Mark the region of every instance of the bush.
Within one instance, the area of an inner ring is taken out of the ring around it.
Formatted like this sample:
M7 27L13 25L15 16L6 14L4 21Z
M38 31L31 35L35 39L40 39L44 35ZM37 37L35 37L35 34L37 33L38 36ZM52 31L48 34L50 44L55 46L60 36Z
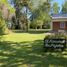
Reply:
M0 20L0 34L6 34L7 30L6 24L5 20L1 19Z
M49 37L49 39L54 38L66 38L66 37L65 33L57 33L49 35L48 35L44 38L48 39Z

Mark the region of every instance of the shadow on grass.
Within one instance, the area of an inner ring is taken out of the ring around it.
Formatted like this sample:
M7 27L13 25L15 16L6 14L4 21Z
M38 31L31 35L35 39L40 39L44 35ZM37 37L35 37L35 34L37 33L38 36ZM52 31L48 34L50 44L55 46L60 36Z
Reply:
M29 42L30 41L26 42L19 42L21 43L15 42L1 42L0 45L0 67L53 67L51 66L55 67L62 66L63 67L67 67L67 56L66 58L67 54L66 51L64 54L59 52L54 53L48 52L47 53L43 52L42 47L43 49L43 41L39 40L35 40L37 41Z

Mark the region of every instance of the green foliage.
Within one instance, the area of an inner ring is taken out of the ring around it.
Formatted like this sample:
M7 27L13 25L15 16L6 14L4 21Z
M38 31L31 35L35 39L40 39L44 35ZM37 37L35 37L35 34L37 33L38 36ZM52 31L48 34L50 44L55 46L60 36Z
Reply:
M0 19L2 19L2 11L0 9Z
M42 28L42 26L45 22L46 23L50 22L51 19L49 15L50 8L50 4L49 1L45 0L46 1L42 0L43 1L39 0L35 1L36 0L31 1L33 0L11 0L11 3L15 5L14 6L16 10L16 17L17 21L22 21L19 19L21 18L21 15L25 15L27 14L22 14L20 13L21 7L25 6L29 8L33 13L34 14L36 15L36 18L32 21L31 26L34 28L38 28L36 27ZM34 6L35 6L38 5L38 7L34 9ZM26 17L25 21L24 19L23 22L25 22L26 20L27 23L26 19L28 18ZM36 5L33 4L35 3ZM37 3L36 4L36 2L37 2ZM32 3L32 4L31 5L31 3Z
M58 14L60 9L59 4L56 2L54 2L52 8L52 14Z
M35 26L37 29L38 25L42 30L42 25L51 21L50 14L49 16L50 8L50 4L47 2L45 2L41 5L40 5L38 9L36 9L34 13L36 16L33 21L32 23L34 27Z
M6 32L6 25L5 20L4 20L2 15L2 11L0 9L0 34L5 34Z
M32 8L33 10L34 11L40 7L38 6L40 6L45 2L52 2L54 0L30 0L32 4Z
M67 2L66 0L62 6L62 13L67 13Z
M24 26L26 31L28 28L29 23L28 25L27 13L27 9L26 11L25 9L25 13L22 13L21 11L23 7L26 7L26 10L27 8L31 9L31 5L30 0L11 0L12 4L13 4L16 11L15 12L16 16L16 20L19 27L23 30L25 30L23 28Z
M63 33L56 33L54 34L48 35L45 37L46 39L51 38L49 39L54 38L66 38L66 35Z
M0 34L6 34L7 30L6 32L7 29L5 21L6 20L0 19Z
M6 1L4 0L2 1L2 2L0 2L0 36L1 34L6 34L7 33L7 27L6 26L7 23L5 21L4 17L3 17L2 7L4 2L3 1ZM2 2L3 2L3 3Z
M1 3L7 6L7 7L10 11L10 14L14 13L15 11L16 10L12 7L11 6L8 1L9 0L0 0L0 4Z

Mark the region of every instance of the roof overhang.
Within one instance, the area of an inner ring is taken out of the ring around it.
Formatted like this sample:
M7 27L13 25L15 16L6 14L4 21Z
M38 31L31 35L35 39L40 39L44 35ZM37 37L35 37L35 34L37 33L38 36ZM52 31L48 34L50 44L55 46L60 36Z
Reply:
M52 21L63 21L61 22L66 21L67 21L67 17L52 17Z

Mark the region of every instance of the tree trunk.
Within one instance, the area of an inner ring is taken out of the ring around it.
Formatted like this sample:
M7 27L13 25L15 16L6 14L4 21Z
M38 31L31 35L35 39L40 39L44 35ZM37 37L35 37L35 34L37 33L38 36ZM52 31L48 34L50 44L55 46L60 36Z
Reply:
M42 29L42 25L41 24L40 29Z

